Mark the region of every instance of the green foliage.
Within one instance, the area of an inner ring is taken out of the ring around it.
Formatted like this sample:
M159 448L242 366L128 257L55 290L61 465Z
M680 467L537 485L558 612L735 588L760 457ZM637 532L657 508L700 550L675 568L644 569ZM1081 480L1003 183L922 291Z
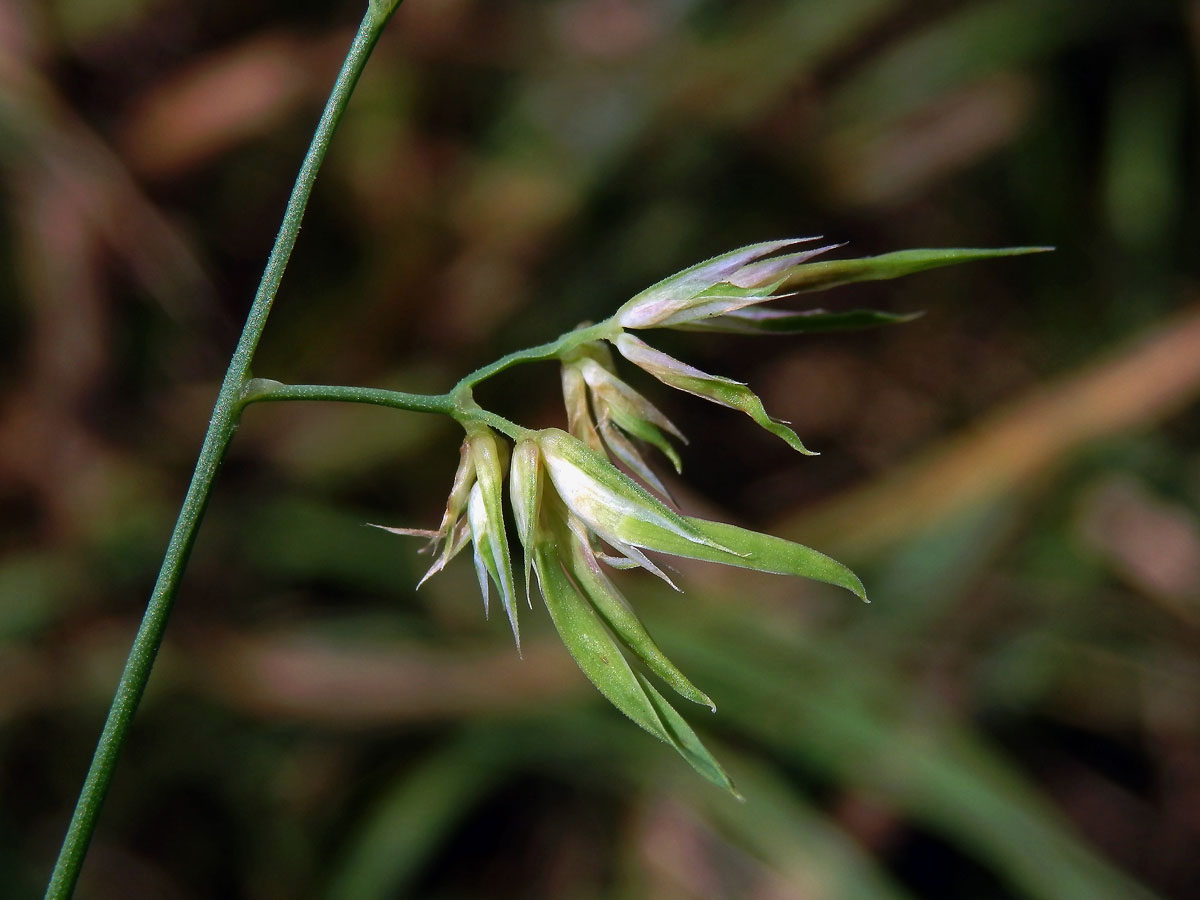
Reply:
M802 292L821 290L862 281L886 280L946 266L982 260L1047 252L1053 248L1047 247L1020 247L1000 249L931 249L899 251L862 259L837 260L812 263L795 269L786 283L787 287Z
M721 766L703 746L692 730L647 680L629 667L620 648L593 609L564 571L558 548L553 542L534 546L534 563L547 607L559 635L584 674L614 706L647 731L673 747L702 775L717 785L734 793L734 788Z

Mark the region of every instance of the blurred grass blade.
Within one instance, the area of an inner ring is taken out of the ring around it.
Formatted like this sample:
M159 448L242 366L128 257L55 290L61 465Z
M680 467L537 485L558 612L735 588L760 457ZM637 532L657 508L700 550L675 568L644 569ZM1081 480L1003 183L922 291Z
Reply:
M349 841L323 895L331 900L350 897L360 900L378 900L407 895L406 890L457 824L502 776L509 764L510 751L496 736L480 729L473 729L458 740L439 747L427 759L405 769L401 776L384 792Z
M1051 247L1038 246L990 249L949 248L904 250L865 258L826 261L804 265L794 270L786 285L788 290L799 292L821 290L855 282L891 279L935 268L989 259L1052 251Z
M1183 218L1183 195L1178 186L1187 182L1181 150L1186 144L1183 137L1187 120L1182 67L1173 60L1150 63L1139 59L1136 64L1127 64L1113 92L1105 151L1104 202L1109 228L1130 253L1140 255L1157 265L1139 267L1138 278L1143 280L1162 263L1158 254L1171 245L1171 235Z
M851 75L829 99L828 112L835 123L844 127L882 124L912 115L948 93L997 73L1029 68L1062 49L1106 27L1133 8L1143 7L1148 18L1170 12L1171 4L1140 3L1074 2L1070 0L980 0L949 6L945 14L932 17L925 26L904 31L878 53L869 54L857 73Z
M563 642L585 675L614 706L647 731L672 746L703 776L718 786L735 793L732 783L719 764L703 746L689 726L657 692L632 670L614 639L564 571L555 544L543 543L535 548L534 563L548 610Z
M881 479L776 525L776 530L822 545L835 545L839 553L867 556L878 553L975 507L1006 497L1026 496L1082 447L1113 438L1123 432L1144 430L1200 398L1200 305L1191 305L1146 333L1137 334L1080 370L1032 390L960 434L952 435Z
M839 312L831 312L821 309L793 311L757 308L748 308L712 318L700 320L677 327L681 330L688 330L750 335L820 333L859 330L912 321L922 316L923 312L899 313L862 309Z
M678 632L674 638L693 666L707 670L706 677L722 684L725 716L747 735L845 785L870 791L984 863L1022 895L1047 900L1148 900L1152 895L1086 846L1025 778L972 733L948 718L933 716L927 706L905 695L901 678L873 658L870 662L829 642L818 644L726 617L719 628L720 646ZM752 668L737 661L752 653L758 663ZM804 679L805 691L793 689L798 679Z
M910 896L871 855L827 815L815 808L799 787L789 782L774 767L743 757L733 757L731 767L748 802L739 804L712 792L691 791L688 799L704 817L731 840L768 864L795 892L795 896L835 897L844 900L907 900ZM729 751L721 748L723 758Z

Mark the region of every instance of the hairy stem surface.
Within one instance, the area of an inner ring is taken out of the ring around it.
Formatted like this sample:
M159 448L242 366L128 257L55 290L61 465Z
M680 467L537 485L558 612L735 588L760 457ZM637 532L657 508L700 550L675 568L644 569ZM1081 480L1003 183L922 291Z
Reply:
M478 406L470 397L459 393L435 394L416 394L392 390L352 386L320 385L288 385L262 379L255 379L248 384L243 399L245 405L263 402L320 401L367 404L408 411L445 414L464 424L473 421L485 424L516 440L530 431L513 422Z

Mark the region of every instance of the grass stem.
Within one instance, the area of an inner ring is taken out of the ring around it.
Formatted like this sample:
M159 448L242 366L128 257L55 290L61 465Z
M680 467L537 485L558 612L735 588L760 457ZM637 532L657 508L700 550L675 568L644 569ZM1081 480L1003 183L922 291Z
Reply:
M160 571L119 681L89 769L45 893L46 900L67 900L74 891L108 788L153 667L190 553L219 469L238 424L253 358L300 229L300 224L318 172L359 77L394 6L371 3L352 42L303 161L248 316L218 394L197 462L164 556Z

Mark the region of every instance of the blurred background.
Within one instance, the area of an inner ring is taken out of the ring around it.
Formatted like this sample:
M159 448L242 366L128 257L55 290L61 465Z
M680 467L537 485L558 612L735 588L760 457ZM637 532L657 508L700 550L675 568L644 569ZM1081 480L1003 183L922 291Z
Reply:
M606 705L574 667L540 604L528 615L522 661L502 620L484 621L469 561L413 591L427 558L364 522L433 527L458 459L453 423L373 408L291 404L250 408L214 495L152 683L114 783L78 894L82 898L1093 898L1200 897L1200 336L1197 96L1200 3L1165 0L653 0L407 0L377 49L328 157L255 369L275 379L443 391L468 369L609 312L637 289L711 254L766 238L821 233L858 256L912 247L1056 244L1056 254L991 262L800 298L835 309L925 310L917 322L873 332L790 339L655 333L656 344L704 369L747 380L821 457L803 459L742 417L638 379L693 440L674 488L684 510L803 540L851 564L868 584L870 607L832 588L696 564L680 567L687 594L669 596L635 573L620 581L660 643L720 708L684 710L748 796L738 805ZM343 0L2 0L0 17L0 703L0 894L40 896L196 455L208 413L312 127L363 5ZM564 424L554 367L515 369L478 392L484 405L530 426Z

